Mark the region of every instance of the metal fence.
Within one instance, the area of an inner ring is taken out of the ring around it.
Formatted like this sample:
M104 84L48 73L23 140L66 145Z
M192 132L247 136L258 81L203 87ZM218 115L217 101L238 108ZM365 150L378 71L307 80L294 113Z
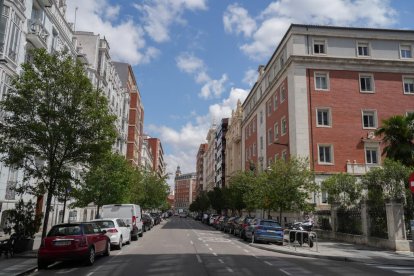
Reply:
M362 227L361 210L360 206L355 206L357 207L349 208L338 208L337 213L338 223L337 232L350 234L359 235L363 234Z
M370 231L369 235L373 237L382 238L387 239L388 237L387 222L386 209L384 204L381 205L369 206L368 207L369 227Z

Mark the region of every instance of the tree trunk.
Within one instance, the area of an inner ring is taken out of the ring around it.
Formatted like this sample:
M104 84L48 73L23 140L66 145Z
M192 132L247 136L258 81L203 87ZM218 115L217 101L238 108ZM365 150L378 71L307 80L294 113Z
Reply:
M49 189L47 196L46 205L45 214L43 223L42 236L42 241L46 236L47 232L47 228L48 224L50 210L52 197L53 197L52 191L51 190L53 189Z
M96 217L94 218L99 219L99 212L100 206L98 205L97 204L97 208Z
M282 211L283 211L281 207L279 210L279 223L282 227Z

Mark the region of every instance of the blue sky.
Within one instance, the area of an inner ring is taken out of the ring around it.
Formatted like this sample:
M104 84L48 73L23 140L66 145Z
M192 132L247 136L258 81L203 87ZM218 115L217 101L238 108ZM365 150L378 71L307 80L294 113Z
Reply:
M182 173L195 171L195 159L199 144L205 142L208 128L222 117L229 117L238 99L244 101L257 76L256 72L259 64L266 64L281 38L291 23L314 24L345 26L414 29L414 0L280 0L276 1L266 0L253 1L249 0L232 1L228 0L141 0L137 1L121 0L67 0L67 17L70 22L74 22L75 8L78 7L76 25L77 30L90 31L106 37L110 44L112 60L130 63L133 67L143 101L145 111L144 130L150 136L160 138L163 144L168 172L174 172L177 165L181 166Z

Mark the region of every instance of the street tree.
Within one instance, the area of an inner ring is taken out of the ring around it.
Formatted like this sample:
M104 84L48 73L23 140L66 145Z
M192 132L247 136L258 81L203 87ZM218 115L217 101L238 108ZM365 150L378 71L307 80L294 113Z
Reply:
M140 205L144 209L152 209L159 208L164 205L164 203L169 193L169 187L166 181L167 176L160 176L154 172L150 172L142 171L138 174L140 175L137 179L138 181L134 183L131 189L132 202Z
M250 211L254 209L249 206L246 202L250 202L246 198L246 196L251 194L253 190L253 185L252 185L255 181L255 177L252 171L240 171L232 175L229 179L229 183L228 194L230 198L228 199L231 210L237 210L240 215L243 209L247 209Z
M205 191L201 191L194 201L190 204L189 209L192 212L200 212L205 213L203 212L207 211L210 206L210 202L206 192Z
M318 188L314 181L314 174L309 168L309 163L307 159L292 157L286 161L282 159L277 159L263 175L262 187L259 187L263 198L264 199L263 206L279 212L279 221L282 222L282 215L283 211L311 211L313 206L309 204L310 195L318 191Z
M382 135L382 140L385 145L383 153L389 158L398 161L407 166L414 166L414 114L411 114L407 116L397 115L393 116L385 120L383 120L382 125L376 132L377 135Z
M225 208L225 199L223 194L222 189L218 188L219 187L214 187L213 190L207 192L207 195L209 199L212 209L214 209L218 215L219 213L220 215L221 211Z
M91 165L91 168L85 173L83 181L72 190L72 196L75 200L72 205L75 207L86 207L89 203L94 203L97 209L97 216L99 216L99 211L102 206L106 204L127 203L129 202L129 191L135 179L134 175L136 171L124 157L116 153L109 152Z
M32 62L22 64L22 74L13 80L11 89L0 105L5 114L0 123L0 151L2 155L1 160L7 165L15 168L24 170L24 178L17 192L25 192L38 196L38 206L43 200L43 194L47 194L43 226L42 238L45 237L48 223L52 197L58 195L75 179L70 168L75 165L87 165L103 153L108 151L113 143L116 136L114 125L115 116L109 115L107 100L98 90L94 89L90 81L86 76L84 68L82 64L66 53L57 52L49 55L44 49L34 50Z
M332 205L336 203L343 207L348 208L353 206L359 202L362 197L363 185L357 181L356 177L346 173L339 173L331 176L322 182L322 191L327 192L328 196L328 202Z

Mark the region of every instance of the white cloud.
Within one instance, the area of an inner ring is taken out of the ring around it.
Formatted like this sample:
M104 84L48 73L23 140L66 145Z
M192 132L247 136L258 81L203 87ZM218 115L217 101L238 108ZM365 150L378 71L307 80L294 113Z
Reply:
M251 69L250 69L246 71L243 79L243 83L245 83L249 85L249 87L252 87L257 80L258 76L258 74L257 70Z
M176 64L178 68L182 71L187 73L193 75L195 82L203 85L199 94L198 93L199 97L206 99L215 98L219 98L225 90L225 85L228 80L227 74L223 74L220 79L213 79L208 75L206 67L204 61L190 53L181 53L176 59Z
M396 11L392 9L389 0L357 0L353 1L347 0L279 0L273 2L263 11L256 17L251 17L241 6L230 5L223 16L224 29L228 32L238 34L242 34L247 38L247 42L240 47L243 52L253 59L258 60L268 58L275 49L291 23L321 25L353 26L374 27L390 27L396 20ZM250 20L254 20L258 26L249 36L248 28L243 28L243 26L253 26L245 22ZM245 16L237 16L237 14L245 14Z
M213 122L217 122L222 118L230 117L232 109L236 108L237 102L239 99L242 103L248 94L248 91L240 88L232 88L227 99L224 99L219 103L214 104L210 106L208 114L201 116L197 116L194 112L190 112L194 117L192 121L185 124L178 130L176 130L166 126L151 125L146 128L146 132L150 133L155 136L160 138L165 148L167 145L170 149L170 153L165 156L165 158L167 165L167 172L174 174L177 166L179 165L183 173L195 172L195 159L200 144L205 143L207 134L210 127Z
M66 1L68 6L66 15L69 22L75 22L75 10L78 6L76 13L76 25L75 27L77 31L89 31L106 38L110 44L111 50L110 54L113 60L127 62L134 65L150 62L154 58L158 56L158 51L154 48L147 48L143 29L139 26L130 18L123 19L120 21L117 20L119 16L119 6L110 4L107 0L89 0L87 1L79 0Z
M186 21L182 17L183 12L186 10L207 10L206 0L153 0L149 1L147 0L140 4L134 4L134 7L142 14L141 21L146 32L155 42L164 42L170 40L169 31L170 26L175 23L178 24L186 24Z
M229 5L223 16L223 21L224 27L226 32L239 34L242 33L247 37L250 37L253 32L256 28L256 22L249 15L247 10L237 4Z

